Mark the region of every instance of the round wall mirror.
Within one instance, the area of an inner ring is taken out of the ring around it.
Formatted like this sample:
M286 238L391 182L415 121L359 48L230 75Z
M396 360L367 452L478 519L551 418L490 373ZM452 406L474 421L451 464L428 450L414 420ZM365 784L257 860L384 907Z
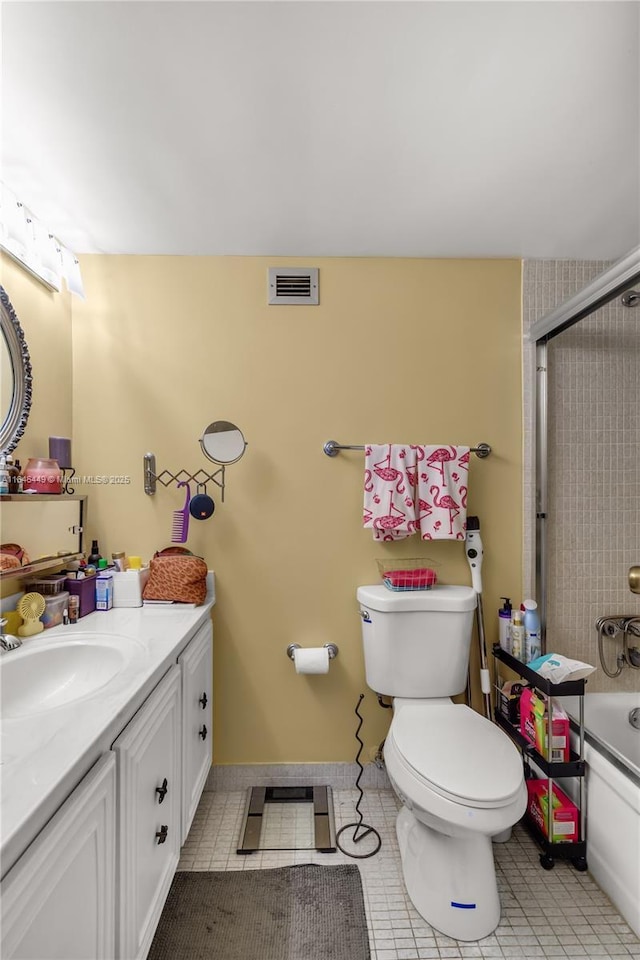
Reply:
M215 463L222 465L226 465L237 462L243 455L247 445L241 430L233 423L221 420L213 422L206 427L200 439L201 448L206 457Z
M0 306L1 328L0 348L1 352L0 363L2 379L0 421L0 454L5 455L14 450L24 433L31 405L32 383L32 372L29 354L23 332L12 305L3 287L0 286Z

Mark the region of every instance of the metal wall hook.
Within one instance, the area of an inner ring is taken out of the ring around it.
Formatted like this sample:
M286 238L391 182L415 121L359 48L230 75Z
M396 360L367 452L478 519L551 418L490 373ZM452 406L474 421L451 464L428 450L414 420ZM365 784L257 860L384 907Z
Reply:
M201 486L209 482L216 484L221 490L221 501L224 502L225 479L225 466L223 465L217 470L211 474L201 468L194 473L190 473L184 469L180 469L176 474L165 469L161 473L157 473L155 454L149 452L144 455L143 461L144 481L144 490L147 495L152 496L156 493L156 486L158 482L167 487L177 482L193 482Z

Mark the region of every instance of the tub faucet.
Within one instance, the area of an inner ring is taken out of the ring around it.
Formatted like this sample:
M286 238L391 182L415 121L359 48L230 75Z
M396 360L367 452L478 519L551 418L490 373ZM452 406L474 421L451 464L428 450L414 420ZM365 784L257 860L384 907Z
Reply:
M5 619L0 619L0 651L5 652L18 648L22 643L21 639L12 635L4 633L4 626L9 622Z
M640 647L637 643L632 647L629 642L630 636L640 641L640 617L636 616L627 620L625 626L625 655L629 664L637 669L640 668Z

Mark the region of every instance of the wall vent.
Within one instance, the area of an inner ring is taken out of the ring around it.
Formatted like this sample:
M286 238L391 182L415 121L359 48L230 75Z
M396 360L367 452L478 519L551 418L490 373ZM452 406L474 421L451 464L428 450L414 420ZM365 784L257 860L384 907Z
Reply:
M318 268L299 268L279 267L268 269L268 304L315 305L319 304L319 297Z

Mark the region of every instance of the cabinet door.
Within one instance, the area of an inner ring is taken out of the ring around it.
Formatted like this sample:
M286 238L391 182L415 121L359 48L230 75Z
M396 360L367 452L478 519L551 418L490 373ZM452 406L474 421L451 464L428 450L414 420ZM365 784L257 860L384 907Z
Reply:
M1 887L2 915L2 957L8 960L15 958L30 958L34 960L106 960L115 956L115 805L116 783L114 754L109 753L98 761L3 880Z
M180 845L180 667L174 665L113 744L118 759L118 814L119 886L116 923L118 956L124 960L146 957L178 862Z
M212 625L208 622L197 634L178 658L182 671L182 696L183 714L182 737L182 844L185 841L211 767L212 755Z

